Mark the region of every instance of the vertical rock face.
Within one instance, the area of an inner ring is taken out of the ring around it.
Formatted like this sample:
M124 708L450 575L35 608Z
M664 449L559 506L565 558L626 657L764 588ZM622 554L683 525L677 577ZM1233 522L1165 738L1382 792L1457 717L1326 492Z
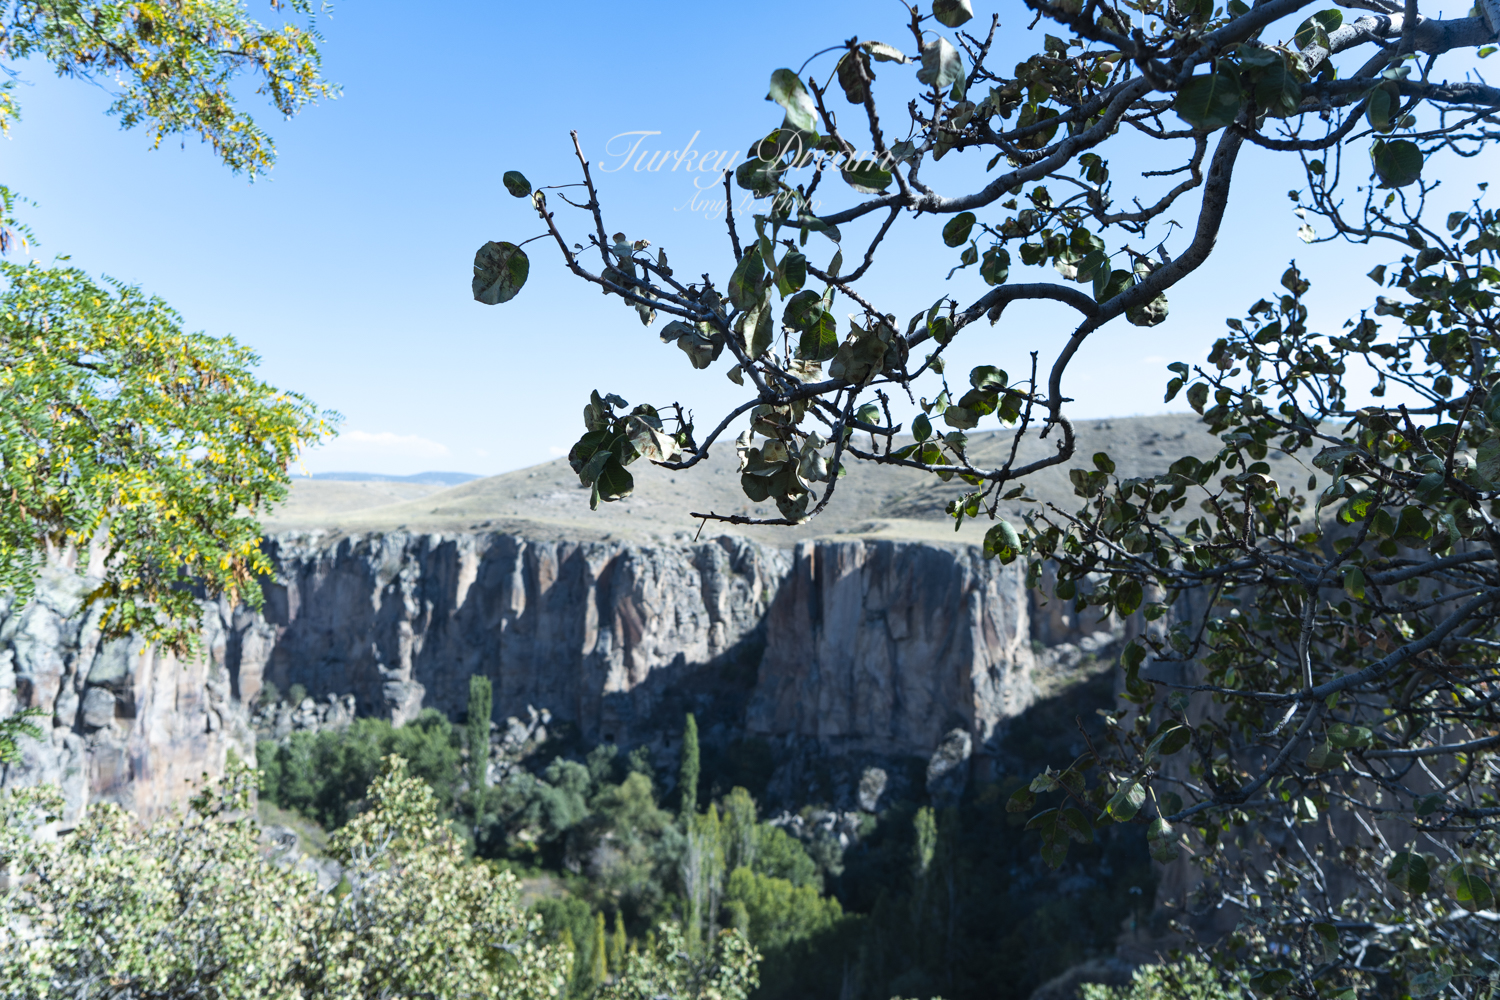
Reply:
M254 756L246 709L269 680L283 692L298 683L319 701L352 694L359 713L404 722L430 706L457 718L465 709L470 674L492 678L498 717L525 717L531 705L577 727L585 741L647 742L678 728L681 708L714 703L724 729L820 753L926 757L955 728L971 736L975 755L1036 698L1030 604L1018 569L984 561L973 547L881 540L818 540L787 551L728 536L693 544L644 546L618 542L543 541L497 534L393 534L355 536L290 535L269 542L280 571L261 614L208 603L202 655L190 662L125 643L99 644L91 616L79 612L84 585L77 577L55 571L34 600L18 613L0 605L0 710L35 705L48 712L43 741L25 740L26 762L0 775L6 785L45 781L64 785L75 810L91 799L110 798L148 816L186 798L196 778L221 772L228 752ZM1070 623L1047 620L1050 641L1063 641Z
M325 546L310 538L282 538L273 546L283 582L269 588L265 617L276 639L254 663L247 654L238 670L252 699L265 678L284 690L299 682L315 697L353 692L361 714L387 716L402 723L427 706L457 716L466 706L469 676L476 673L492 678L497 715L524 716L530 704L578 725L586 738L630 740L632 731L649 719L661 695L689 674L758 649L765 613L788 571L789 554L730 536L692 546L643 547L621 543L540 542L504 535L393 535L347 537Z
M880 540L804 542L798 546L792 572L772 608L767 624L767 647L746 719L747 730L769 736L802 735L849 750L926 755L955 725L971 732L978 743L991 739L1002 721L1019 713L1034 699L1027 594L1020 570L984 560L975 548Z
M148 819L190 796L205 775L221 774L230 751L253 759L253 737L226 664L230 637L256 633L253 617L212 603L206 606L203 655L188 662L128 640L100 643L96 615L82 610L86 580L64 570L46 572L31 600L18 609L12 600L0 601L0 716L26 706L42 709L43 717L33 720L43 732L42 740L21 739L22 762L0 768L0 785L54 784L63 790L70 818L76 818L89 801L112 800Z

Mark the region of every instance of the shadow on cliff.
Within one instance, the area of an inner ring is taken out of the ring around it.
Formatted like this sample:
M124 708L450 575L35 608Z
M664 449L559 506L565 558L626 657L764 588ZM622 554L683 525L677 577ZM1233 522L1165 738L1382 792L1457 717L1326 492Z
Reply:
M934 810L935 836L925 853L918 844L918 813L927 802L922 794L893 801L880 810L874 831L845 852L843 872L829 883L848 914L843 925L793 947L768 953L757 1000L780 1000L803 996L868 998L944 996L950 1000L1024 1000L1041 984L1081 962L1113 955L1119 935L1149 922L1157 883L1141 827L1111 826L1096 830L1092 843L1075 844L1061 869L1048 869L1039 859L1037 834L1023 830L1029 815L1006 812L1008 795L1048 765L1065 765L1103 732L1096 710L1115 706L1113 669L1101 669L1086 681L1038 703L1011 721L998 746L991 777L972 779L958 805Z

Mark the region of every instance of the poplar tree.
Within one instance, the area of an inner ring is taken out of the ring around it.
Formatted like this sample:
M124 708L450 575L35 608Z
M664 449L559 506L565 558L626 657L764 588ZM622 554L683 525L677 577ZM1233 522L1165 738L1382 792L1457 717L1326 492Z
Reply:
M489 786L488 766L490 743L490 728L493 706L492 684L489 678L476 674L470 677L466 727L469 746L471 768L475 787L484 788Z
M600 911L596 913L595 927L593 937L593 952L590 970L590 979L592 984L596 986L603 984L608 976L606 927L604 913Z
M696 813L697 792L700 776L700 755L697 726L693 713L687 713L681 749L681 760L679 772L679 786L681 798L680 811L685 823Z

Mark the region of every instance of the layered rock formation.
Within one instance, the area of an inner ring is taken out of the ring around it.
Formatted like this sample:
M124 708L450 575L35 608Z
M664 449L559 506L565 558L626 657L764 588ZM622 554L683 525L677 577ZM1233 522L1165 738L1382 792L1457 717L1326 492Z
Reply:
M183 799L199 778L219 773L229 752L254 755L247 711L268 679L283 691L300 683L316 703L352 696L357 712L404 722L428 706L458 717L464 710L471 673L492 678L498 718L545 708L587 742L669 742L687 708L715 721L706 737L750 736L808 753L870 758L928 755L956 729L968 736L979 759L1010 719L1036 700L1038 668L1059 658L1036 650L1032 607L1018 569L983 560L975 548L881 539L808 540L789 551L730 536L692 543L565 542L490 533L422 534L394 532L359 535L286 534L269 542L279 570L261 614L208 604L203 655L189 662L124 643L100 644L90 616L79 612L83 585L78 577L54 570L33 602L17 612L0 608L0 700L46 711L45 739L26 742L26 761L3 773L6 784L46 781L64 785L74 811L90 799L113 798L147 816ZM1054 606L1040 618L1049 643L1084 640L1087 634Z
M242 700L234 689L228 663L254 644L261 631L252 614L209 602L205 607L202 655L188 661L129 640L100 643L96 614L82 609L87 580L63 568L48 569L31 600L19 607L11 600L0 601L0 716L26 706L41 709L42 740L21 739L22 762L0 767L0 785L52 784L62 788L71 820L92 800L111 800L147 819L191 796L206 777L220 775L231 752L253 760L254 741Z

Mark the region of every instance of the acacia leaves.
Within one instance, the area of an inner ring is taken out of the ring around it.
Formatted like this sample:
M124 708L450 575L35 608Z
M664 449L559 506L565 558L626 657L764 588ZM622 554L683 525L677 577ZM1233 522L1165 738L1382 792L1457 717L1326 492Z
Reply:
M288 495L289 467L300 450L328 436L338 415L320 412L305 397L276 389L255 378L256 355L233 339L183 331L180 317L163 302L121 282L95 280L79 269L0 263L0 496L0 588L26 599L45 556L40 540L59 547L77 547L80 567L96 557L100 575L88 597L106 638L136 634L184 652L195 648L203 606L184 578L209 595L259 606L262 580L272 572L256 517Z
M484 304L493 305L507 302L517 294L525 283L529 274L529 259L522 248L513 243L491 241L482 246L475 256L472 289L474 299Z

